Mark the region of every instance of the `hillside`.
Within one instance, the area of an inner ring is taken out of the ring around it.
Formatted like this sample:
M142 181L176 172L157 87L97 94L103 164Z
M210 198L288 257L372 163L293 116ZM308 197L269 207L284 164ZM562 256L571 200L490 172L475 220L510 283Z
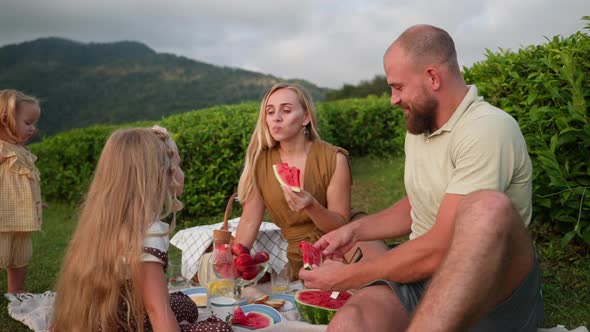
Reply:
M266 89L283 79L272 76L244 70L213 65L170 54L157 53L144 44L133 42L99 43L83 43L57 38L44 38L32 41L0 47L0 89L15 88L36 96L42 100L42 117L39 125L42 135L49 135L74 128L84 127L94 124L124 123L140 120L158 119L171 114L222 104L231 104L249 100L259 100ZM305 81L296 81L308 89L316 100L323 100L325 90Z
M330 101L351 98L363 98L370 95L378 96L389 95L391 94L390 88L384 75L376 75L372 80L364 80L356 85L348 84L344 84L342 88L334 90L328 91L326 95L326 100Z

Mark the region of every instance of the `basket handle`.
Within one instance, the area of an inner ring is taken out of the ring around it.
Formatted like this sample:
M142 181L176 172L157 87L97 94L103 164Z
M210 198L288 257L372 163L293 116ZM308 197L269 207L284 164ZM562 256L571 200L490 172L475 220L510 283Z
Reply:
M223 224L221 229L227 231L228 229L228 219L231 212L231 209L234 201L237 194L235 193L233 193L228 200L225 211Z

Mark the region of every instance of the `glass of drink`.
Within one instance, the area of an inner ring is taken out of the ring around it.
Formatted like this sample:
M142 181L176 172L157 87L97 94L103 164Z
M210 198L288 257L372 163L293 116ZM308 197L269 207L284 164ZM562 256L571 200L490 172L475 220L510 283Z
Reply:
M186 278L182 275L181 264L180 260L169 260L167 271L168 285L169 288L179 288L188 287L189 284Z
M278 271L273 270L275 269L271 269L271 294L285 294L290 292L290 265L286 264L282 270Z

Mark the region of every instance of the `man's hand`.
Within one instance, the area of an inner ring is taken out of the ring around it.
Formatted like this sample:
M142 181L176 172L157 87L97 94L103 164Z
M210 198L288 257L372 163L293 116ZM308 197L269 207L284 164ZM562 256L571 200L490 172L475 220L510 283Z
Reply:
M346 253L355 245L357 241L354 235L353 228L348 224L332 231L324 235L317 241L313 245L321 251L323 256L335 261L343 261L345 253Z
M337 261L327 260L317 267L314 266L312 270L306 270L302 268L299 272L299 277L303 282L304 286L307 288L313 288L325 290L329 290L344 291L355 287L350 285L345 278L346 274L345 271L346 265Z
M314 199L312 195L306 191L302 190L298 193L293 192L289 187L285 186L281 186L285 199L291 210L298 212L308 207L312 204Z

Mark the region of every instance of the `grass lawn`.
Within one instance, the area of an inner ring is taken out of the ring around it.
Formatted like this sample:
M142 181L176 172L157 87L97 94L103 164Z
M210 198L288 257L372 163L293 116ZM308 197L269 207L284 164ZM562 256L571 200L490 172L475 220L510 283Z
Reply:
M581 325L590 326L590 284L590 248L579 245L570 245L564 248L560 246L559 239L549 227L538 225L533 222L531 229L539 250L543 272L543 290L545 298L546 322L545 326L552 327L560 323L571 329ZM25 287L32 292L40 293L53 288L68 241L75 226L75 207L50 202L50 207L44 210L44 225L42 233L35 234L33 238L34 252ZM388 206L405 194L402 183L403 165L402 159L379 159L367 157L351 159L354 180L353 189L353 206L369 212L375 212ZM4 309L0 310L0 331L27 331L24 325L9 317L6 308L7 300L2 298L0 304ZM6 293L6 275L4 271L0 276L0 286ZM178 252L173 250L172 255L177 256Z
M33 235L33 257L28 269L28 273L25 285L26 289L35 293L40 293L53 289L69 239L75 227L75 208L65 205L55 204L49 203L49 208L44 210L43 232L38 232ZM23 324L13 319L8 315L7 308L8 301L3 296L0 304L0 331L30 331ZM2 271L0 275L0 288L3 294L6 293L7 288L6 272Z

